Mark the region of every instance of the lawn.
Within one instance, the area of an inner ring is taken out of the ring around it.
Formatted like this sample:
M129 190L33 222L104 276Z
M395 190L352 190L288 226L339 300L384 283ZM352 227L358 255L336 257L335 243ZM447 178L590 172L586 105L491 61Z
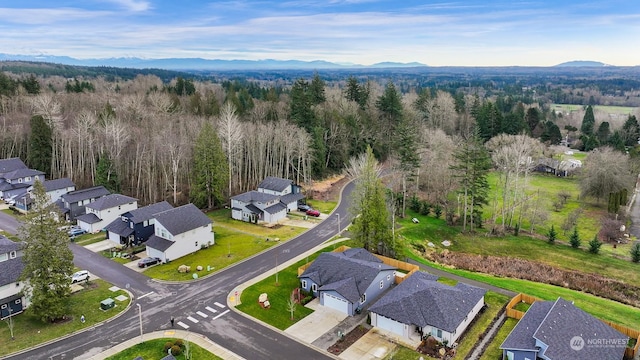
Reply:
M117 354L105 359L108 360L130 360L138 357L142 357L146 360L158 360L168 355L164 350L165 343L170 341L174 343L175 339L167 338L160 338L147 341L136 345L124 350ZM194 343L190 343L191 359L204 360L221 360L223 359L207 351ZM179 360L185 360L184 354L182 354L174 357Z
M505 322L501 327L498 332L481 357L480 360L496 360L501 358L502 354L502 350L499 348L509 334L516 325L518 320L510 318L507 318Z
M91 234L85 234L75 237L72 241L79 245L84 246L106 240L106 237L104 232L97 232L99 233Z
M218 270L256 254L279 243L272 241L266 241L266 238L253 235L248 233L235 231L228 227L214 226L215 238L215 244L206 249L202 249L194 253L187 255L169 263L154 266L145 270L145 274L150 277L163 280L183 281L193 279L193 274L198 274L198 276L208 275L207 266L211 266L211 271ZM183 265L191 266L191 273L179 273L177 270L178 266ZM197 266L202 266L204 270L200 271L195 270Z
M633 328L638 328L637 318L640 318L640 309L614 301L598 297L593 295L556 286L517 279L505 278L501 278L485 274L456 269L446 268L430 262L413 254L406 254L420 262L436 267L440 269L466 278L486 283L515 292L520 292L546 300L553 301L560 297L570 301L574 301L577 306L596 317Z
M74 332L84 328L90 327L111 317L126 309L131 299L120 302L116 300L116 307L105 311L100 309L100 301L110 297L114 299L119 295L130 296L125 291L121 290L112 293L108 288L113 285L101 280L92 280L87 288L73 294L70 298L70 303L67 321L54 324L44 323L35 317L28 309L23 313L12 318L14 325L14 341L3 341L4 345L0 348L0 355L6 355ZM3 324L0 328L0 339L10 339L10 332L9 327ZM85 316L86 321L83 325L80 321L81 314ZM5 319L4 323L9 324Z
M328 214L337 206L337 201L333 201L317 200L308 199L306 203L315 209L319 210L321 213Z
M632 107L618 106L596 105L593 107L594 111L597 110L604 112L608 114L632 114L638 108ZM552 104L550 109L557 111L569 112L581 110L586 107L584 105L572 104Z
M273 227L267 227L260 225L237 220L231 218L231 209L222 209L211 212L207 214L213 222L213 229L216 235L216 242L217 238L218 230L222 228L231 229L238 233L244 233L259 237L272 239L277 237L281 240L287 240L296 236L305 231L307 229L291 226L277 225Z

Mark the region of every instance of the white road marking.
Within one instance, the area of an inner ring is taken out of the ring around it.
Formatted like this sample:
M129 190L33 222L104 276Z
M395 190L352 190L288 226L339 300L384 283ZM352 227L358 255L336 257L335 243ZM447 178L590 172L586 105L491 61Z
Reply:
M184 328L184 329L188 329L190 327L184 323L180 321L177 324Z
M216 316L217 317L212 318L212 320L215 320L220 317L224 315L230 311L231 310L227 310L223 312Z
M214 306L215 304L216 306L221 308L225 308L226 306L220 303L216 302L214 302Z
M206 307L205 308L205 309L213 313L215 313L218 311L208 306Z
M198 323L199 321L196 319L190 316L186 318L194 323Z
M196 313L202 317L205 318L209 317L208 316L208 315L202 312L198 311Z
M140 296L138 299L141 299L150 295L154 293L153 291L151 292L150 292Z

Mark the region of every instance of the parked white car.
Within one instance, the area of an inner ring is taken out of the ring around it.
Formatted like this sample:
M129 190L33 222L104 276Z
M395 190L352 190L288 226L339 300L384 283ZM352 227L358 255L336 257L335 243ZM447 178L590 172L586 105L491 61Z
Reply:
M72 275L72 283L75 283L83 281L89 281L90 277L90 275L88 271L86 270L82 270L77 272Z

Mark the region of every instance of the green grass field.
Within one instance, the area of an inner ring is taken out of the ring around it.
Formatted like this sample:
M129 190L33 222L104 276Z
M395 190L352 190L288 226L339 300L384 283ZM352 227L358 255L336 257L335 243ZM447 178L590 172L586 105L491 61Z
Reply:
M68 321L53 324L49 323L44 323L34 316L28 309L23 313L12 318L14 325L13 329L15 340L10 340L10 330L8 326L8 321L5 320L0 328L0 339L5 339L4 344L0 349L0 356L5 355L43 343L47 341L61 337L82 329L87 328L114 316L127 308L130 299L120 302L116 300L116 307L105 311L100 309L100 301L109 298L114 298L120 295L129 295L122 290L112 292L108 289L112 285L101 280L92 280L87 288L72 294L70 298L69 311L67 315ZM81 315L85 316L86 321L83 325L80 320Z
M106 360L130 360L137 357L141 357L146 360L158 360L168 355L164 350L165 343L169 341L173 342L176 339L166 338L160 338L147 341L136 345L124 350L117 354L106 358ZM190 343L191 359L204 360L221 360L223 359L207 351L194 343ZM175 356L177 360L184 360L185 358L184 354Z
M633 114L637 108L633 107L616 106L596 105L592 109L602 111L609 114ZM572 104L552 104L550 109L556 111L569 112L581 110L586 107L584 105Z

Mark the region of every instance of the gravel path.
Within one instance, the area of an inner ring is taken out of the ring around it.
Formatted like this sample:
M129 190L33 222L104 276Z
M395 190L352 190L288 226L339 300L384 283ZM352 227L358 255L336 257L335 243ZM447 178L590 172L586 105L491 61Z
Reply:
M503 312L484 337L480 343L472 352L467 358L466 360L478 360L483 353L488 343L492 341L495 335L506 319L506 312Z

